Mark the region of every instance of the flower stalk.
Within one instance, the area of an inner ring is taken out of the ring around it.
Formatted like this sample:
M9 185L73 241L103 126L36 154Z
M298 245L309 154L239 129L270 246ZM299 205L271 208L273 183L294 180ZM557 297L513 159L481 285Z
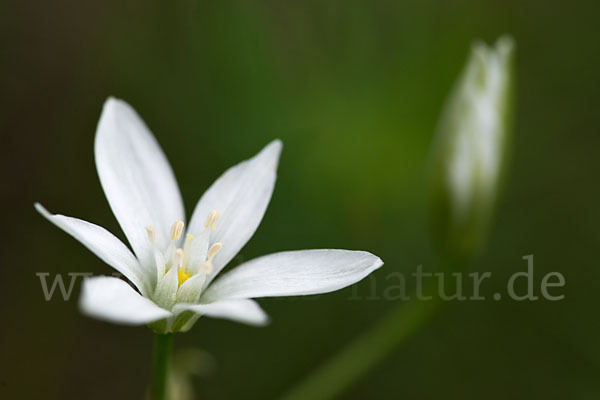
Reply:
M171 333L166 334L154 333L153 354L153 370L152 385L151 400L166 400L168 391L168 381L169 369L173 339L173 334Z

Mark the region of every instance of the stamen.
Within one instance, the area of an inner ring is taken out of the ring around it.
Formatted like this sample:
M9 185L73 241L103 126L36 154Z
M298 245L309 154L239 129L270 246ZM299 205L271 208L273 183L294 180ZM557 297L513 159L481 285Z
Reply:
M219 217L219 212L216 210L211 210L208 215L207 219L205 223L205 228L210 228L211 231L215 231L216 223Z
M172 226L170 232L170 239L173 240L178 240L181 236L183 229L184 225L183 221L176 221Z
M155 232L153 227L151 226L146 226L145 229L147 233L149 239L152 244L156 243L155 242Z
M211 274L213 269L213 267L212 260L217 253L221 250L222 246L221 242L216 242L218 243L213 244L208 251L207 255L207 259L205 263L203 265L205 270L205 274Z
M191 244L194 238L195 237L191 234L187 234L183 250L185 254L188 251Z
M223 245L219 242L218 242L214 244L213 244L208 251L207 257L208 261L211 261L216 254L221 250L222 246Z
M213 265L210 259L203 264L205 270L205 274L211 274L213 269Z
M182 264L184 267L187 266L190 255L190 249L194 236L190 234L187 234L186 237L185 243L183 249L183 259Z
M175 253L175 262L177 266L182 267L183 263L183 250L179 248L178 248Z

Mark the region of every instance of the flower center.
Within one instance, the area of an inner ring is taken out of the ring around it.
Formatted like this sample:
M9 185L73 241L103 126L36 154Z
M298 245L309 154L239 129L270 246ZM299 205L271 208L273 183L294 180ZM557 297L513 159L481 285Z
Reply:
M152 226L147 226L146 229L148 237L153 247L158 274L158 280L162 279L172 268L177 268L178 289L185 282L193 276L197 274L201 274L206 275L211 273L213 268L212 264L212 260L222 247L222 243L218 242L209 247L209 240L211 232L214 231L219 215L218 211L212 210L208 215L204 226L205 230L195 236L191 234L187 234L182 248L177 246L184 230L184 225L183 221L177 221L172 225L169 233L170 243L165 251L161 251L156 244L155 236L155 232Z
M186 272L184 268L179 268L177 272L178 276L178 288L188 279L192 276L192 274L187 272Z

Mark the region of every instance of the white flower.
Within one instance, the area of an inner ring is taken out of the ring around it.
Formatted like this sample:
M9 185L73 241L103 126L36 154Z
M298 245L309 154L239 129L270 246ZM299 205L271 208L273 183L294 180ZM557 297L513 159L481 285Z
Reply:
M95 159L100 180L109 203L135 254L116 237L100 226L75 218L51 214L39 204L34 205L42 215L75 238L131 282L137 291L125 281L115 277L95 277L84 280L80 302L82 312L98 318L124 324L148 324L158 332L181 331L189 329L200 315L204 315L258 325L266 324L268 317L252 298L277 296L306 295L333 291L357 282L383 264L379 258L367 252L325 249L282 252L261 257L245 263L214 279L249 240L259 225L272 194L276 177L276 170L282 145L279 140L273 141L254 157L229 169L206 191L197 204L186 231L184 225L185 214L181 197L172 169L153 135L133 109L123 101L110 98L105 103L95 137Z

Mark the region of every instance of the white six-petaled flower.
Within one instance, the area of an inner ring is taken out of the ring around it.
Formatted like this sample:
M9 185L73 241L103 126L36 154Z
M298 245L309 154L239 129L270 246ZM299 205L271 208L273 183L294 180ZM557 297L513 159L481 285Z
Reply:
M98 318L124 324L148 324L158 332L187 331L201 315L227 319L262 326L269 318L252 298L278 296L305 295L334 291L357 282L382 265L382 260L368 252L324 249L281 252L251 260L214 279L241 249L255 232L264 214L273 191L282 143L278 140L273 141L254 157L227 170L201 197L185 231L183 202L173 172L157 141L141 119L127 103L110 97L105 103L95 137L95 159L100 180L109 203L135 254L116 237L103 228L76 218L51 214L39 204L34 205L42 215L78 240L101 259L126 277L137 289L117 277L95 277L84 280L80 302L82 312Z

